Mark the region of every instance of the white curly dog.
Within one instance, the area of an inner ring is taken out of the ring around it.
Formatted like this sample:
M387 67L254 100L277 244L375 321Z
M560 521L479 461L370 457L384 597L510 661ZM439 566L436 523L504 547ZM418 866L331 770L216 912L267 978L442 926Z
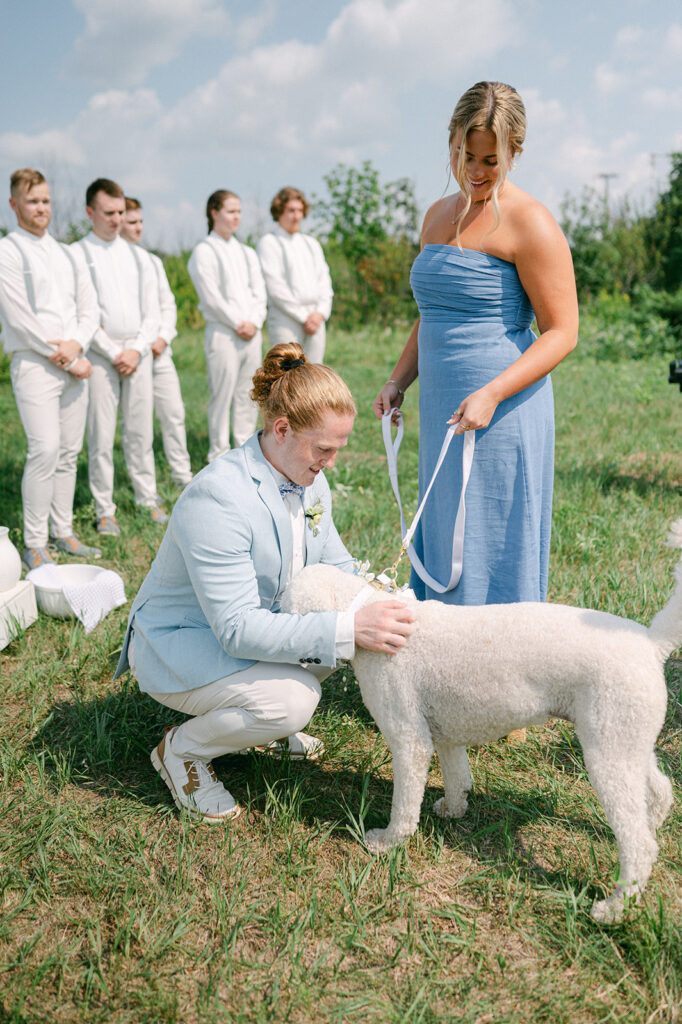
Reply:
M656 615L650 627L603 612L549 603L455 607L435 601L418 602L415 630L398 654L388 655L357 648L352 662L364 701L386 741L393 758L394 786L389 827L366 832L366 845L371 852L386 851L416 831L434 746L438 754L446 794L434 804L434 811L445 819L463 817L472 780L465 747L491 742L523 726L542 723L552 716L573 722L581 744L587 772L617 840L621 873L613 893L592 905L591 917L606 924L619 920L627 903L637 902L647 882L659 849L655 835L673 803L671 782L658 768L653 747L664 722L667 696L663 668L667 656L682 643L682 558L676 570L676 585L669 603ZM391 596L368 585L363 578L322 564L306 567L290 584L282 597L282 610L301 614L325 610L344 610ZM682 547L682 519L671 528L670 545Z

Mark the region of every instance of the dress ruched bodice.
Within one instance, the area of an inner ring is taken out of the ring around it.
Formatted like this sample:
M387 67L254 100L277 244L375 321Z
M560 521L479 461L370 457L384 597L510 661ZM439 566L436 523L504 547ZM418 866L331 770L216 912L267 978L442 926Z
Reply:
M451 325L497 322L512 331L529 329L534 317L533 310L522 286L515 265L499 258L475 250L463 249L450 245L427 244L416 259L411 272L411 284L423 320L447 322Z
M456 588L440 597L413 575L412 584L418 596L462 604L483 604L546 599L552 495L554 427L551 383L548 376L499 404L488 428L476 432L474 458L466 495L466 520L462 576ZM534 312L513 263L482 252L445 244L426 244L412 266L411 281L421 318L419 333L420 428L420 495L428 486L449 419L464 398L485 385L514 362L536 340L531 328ZM428 571L443 583L449 579L452 556L452 533L462 485L462 435L455 437L428 501L414 543Z

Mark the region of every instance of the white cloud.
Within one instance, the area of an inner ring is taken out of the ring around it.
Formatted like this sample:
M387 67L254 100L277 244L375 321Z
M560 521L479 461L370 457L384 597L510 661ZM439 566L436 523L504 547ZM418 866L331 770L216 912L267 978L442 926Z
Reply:
M644 91L642 98L645 105L658 110L668 110L682 107L682 87L675 89L651 88Z
M85 31L75 42L73 54L68 63L69 69L95 85L135 86L144 82L152 68L166 64L179 54L183 45L191 36L226 32L229 20L217 0L113 0L72 0L85 17Z
M465 0L433 0L428 6L419 0L403 0L391 6L387 0L351 0L329 27L325 37L316 45L293 40L254 49L249 55L228 59L216 76L188 95L164 118L163 129L168 138L183 138L186 145L200 145L211 150L248 146L254 155L275 149L280 153L285 169L293 157L299 163L314 146L316 158L328 162L372 157L385 149L387 139L400 130L401 106L410 101L409 89L424 81L452 88L454 53L459 79L464 84L473 67L518 39L519 31L510 0L492 0L474 12Z
M615 70L609 64L599 64L594 72L594 79L596 88L600 93L613 94L624 91L628 84L629 80L626 74Z
M269 26L274 22L277 12L277 0L264 0L260 9L253 14L242 19L236 27L234 32L238 50L247 50L255 44Z
M665 40L665 48L666 52L676 59L682 58L682 24L674 23L668 27Z

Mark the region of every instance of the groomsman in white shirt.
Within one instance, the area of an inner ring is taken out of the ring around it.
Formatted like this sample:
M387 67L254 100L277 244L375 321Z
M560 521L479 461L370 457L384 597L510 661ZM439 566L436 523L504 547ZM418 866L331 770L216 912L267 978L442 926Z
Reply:
M136 252L149 262L157 287L158 312L159 316L155 339L151 346L154 411L160 421L164 451L169 465L173 481L181 490L192 478L192 474L186 439L185 412L178 375L172 358L171 343L176 336L177 312L176 303L160 258L139 245L143 230L143 217L142 206L138 199L125 196L126 211L120 234L124 240L138 247Z
M301 222L308 214L310 206L302 191L286 186L273 198L270 210L277 227L262 237L257 246L257 250L266 284L268 300L268 329L271 346L281 342L297 342L302 346L310 362L323 362L326 339L326 323L331 313L333 294L330 273L321 246L315 238L300 231Z
M227 190L217 190L208 198L206 210L209 233L193 250L187 267L199 297L199 309L206 321L205 346L209 392L208 421L209 443L208 462L230 449L230 417L234 446L241 446L256 429L257 407L250 397L252 378L262 359L262 341L261 330L266 314L266 290L258 259L254 250L238 241L234 234L241 222L241 203L238 196Z
M87 411L88 383L92 368L85 354L99 322L96 297L87 273L80 273L68 247L57 242L46 232L51 218L50 189L41 171L24 167L12 173L10 205L16 216L18 226L0 241L0 315L3 347L11 359L10 374L18 411L27 437L28 449L22 483L25 552L22 558L27 570L55 561L48 549L49 528L60 552L87 558L100 558L100 549L83 544L73 531L73 505L78 455L82 447Z
M86 212L92 223L92 231L72 247L82 265L90 275L98 298L100 325L93 338L90 356L93 365L87 426L90 488L94 497L98 532L102 535L120 535L120 527L115 517L113 452L118 410L120 405L123 451L137 504L148 509L153 522L162 526L168 518L162 509L157 491L153 450L152 343L157 338L158 306L156 287L149 264L119 233L125 214L125 197L120 185L101 177L89 186L86 193Z

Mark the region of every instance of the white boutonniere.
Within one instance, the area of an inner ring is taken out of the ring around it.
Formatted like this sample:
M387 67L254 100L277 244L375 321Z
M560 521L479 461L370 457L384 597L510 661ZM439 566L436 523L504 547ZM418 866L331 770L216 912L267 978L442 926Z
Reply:
M324 506L319 498L316 503L309 508L304 510L304 515L308 522L308 527L312 530L313 536L317 536L319 532L319 527L324 511Z

